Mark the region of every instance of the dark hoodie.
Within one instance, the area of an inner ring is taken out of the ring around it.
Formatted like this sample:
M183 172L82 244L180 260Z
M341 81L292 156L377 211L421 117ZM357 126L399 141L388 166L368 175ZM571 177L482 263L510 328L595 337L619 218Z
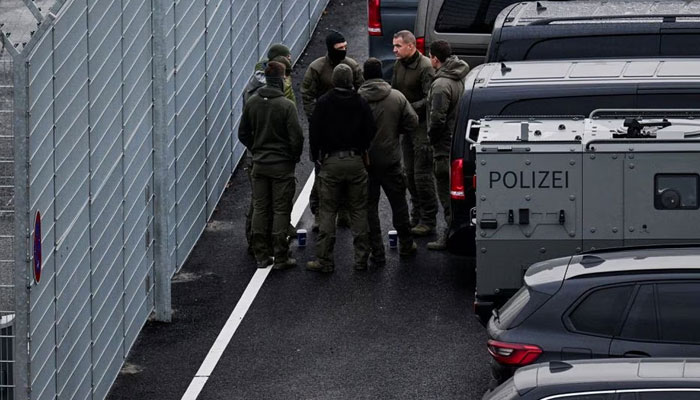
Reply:
M358 92L368 103L374 118L376 129L376 134L369 148L370 164L373 167L389 166L401 162L401 147L399 141L399 134L410 134L418 127L418 116L404 95L391 87L388 83L381 79L370 79L361 86Z
M434 149L434 156L449 156L451 144L451 135L455 128L458 104L464 90L464 81L469 69L468 64L454 56L450 56L436 72L430 90L428 99L428 134Z
M261 87L246 103L244 107L238 134L239 139L252 153L254 163L269 164L283 162L295 163L299 161L303 147L303 132L299 122L295 105L289 99L285 98L281 88L268 85ZM281 86L281 82L277 83Z
M375 128L371 109L363 98L352 90L353 71L348 65L339 65L332 71L332 81L336 87L321 97L316 104L314 111L310 120L309 135L311 160L315 162L321 160L325 154L341 151L355 150L361 152L367 151L375 133Z

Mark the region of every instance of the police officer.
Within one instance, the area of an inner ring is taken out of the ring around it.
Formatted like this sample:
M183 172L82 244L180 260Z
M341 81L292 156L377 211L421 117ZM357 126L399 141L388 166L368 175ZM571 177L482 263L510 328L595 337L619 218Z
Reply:
M419 126L409 135L404 136L402 143L402 148L405 171L412 204L411 217L413 227L412 233L418 236L425 236L434 232L436 224L437 204L434 180L432 170L432 150L429 144L426 131L426 103L434 72L429 59L421 54L416 48L416 38L410 31L403 30L396 33L393 39L393 50L397 60L394 65L392 80L392 87L402 93L408 100L419 117Z
M367 210L367 173L363 157L375 133L375 129L371 110L366 101L353 91L353 70L347 65L342 63L333 68L332 81L335 88L320 98L316 104L310 123L310 156L314 163L322 163L318 177L319 203L319 220L320 230L317 242L317 260L308 262L307 269L322 272L333 272L334 268L333 248L335 241L335 222L341 198L345 198L349 210L351 230L354 238L354 261L356 270L366 270L369 253Z
M449 158L453 132L455 128L458 104L464 89L464 81L469 69L468 64L452 55L450 44L442 39L430 44L430 62L435 69L436 73L430 88L428 103L428 134L434 157L433 167L439 200L442 206L445 220L448 228L451 220L450 197L450 163ZM447 228L436 241L428 243L427 247L432 250L446 250Z
M296 104L296 99L293 91L291 75L292 69L290 49L286 46L278 43L271 46L267 54L267 58L262 60L256 64L253 75L246 86L243 96L243 104L261 88L266 84L264 71L269 61L274 61L282 63L285 67L284 90L285 97L286 97ZM253 255L252 236L252 223L253 207L252 192L248 212L246 216L246 237L248 244L248 252ZM252 168L252 157L248 153L245 158L245 169L252 188L252 178L251 174ZM291 225L288 231L289 236L295 236L295 229Z
M370 236L371 255L370 260L373 265L380 266L385 265L385 251L382 238L378 208L381 187L388 198L392 211L393 226L397 231L399 239L399 255L404 256L415 254L417 246L412 238L408 205L406 199L406 188L402 171L399 137L403 134L408 136L418 128L418 117L405 96L384 81L381 61L375 58L370 58L364 63L363 74L365 81L358 92L369 104L373 114L376 128L376 134L369 148L368 187L368 213Z
M347 42L341 33L334 31L327 35L325 40L327 49L327 55L316 59L309 66L302 81L301 90L303 103L306 116L310 120L315 108L317 100L333 88L332 75L333 70L337 65L342 64L348 65L352 71L352 83L355 90L359 89L363 81L362 74L359 64L353 59L346 56L347 50ZM311 211L314 216L314 223L313 230L316 231L318 226L315 219L318 214L318 191L317 184L315 181L310 197L310 207ZM339 221L339 226L347 225L347 212L342 212Z
M285 68L283 64L272 61L268 63L265 72L266 84L251 97L244 107L239 129L239 139L252 154L253 164L252 173L253 193L252 241L254 253L259 268L264 268L274 263L273 269L286 269L296 265L296 261L288 256L287 230L290 223L290 217L295 189L295 166L299 161L303 146L303 135L294 103L284 97L284 74Z

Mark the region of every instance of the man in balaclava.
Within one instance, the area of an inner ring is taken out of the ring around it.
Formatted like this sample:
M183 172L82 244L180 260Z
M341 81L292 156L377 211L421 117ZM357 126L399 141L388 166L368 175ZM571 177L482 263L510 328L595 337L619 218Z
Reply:
M273 269L284 269L296 266L296 261L289 257L289 247L287 236L295 190L295 167L301 157L303 146L303 132L299 122L296 107L283 93L285 68L283 64L272 61L267 64L265 71L266 84L255 93L244 106L238 134L239 139L252 154L253 211L252 224L252 245L258 268L265 268L273 264Z
M319 211L320 230L316 243L317 260L307 263L307 270L329 273L334 271L333 247L335 243L336 215L343 198L350 214L350 225L354 240L354 263L356 270L366 270L370 250L368 234L367 203L367 170L363 159L375 134L375 127L371 109L365 100L353 90L353 70L347 65L341 63L335 67L332 73L332 82L336 87L319 98L310 121L310 158L316 164L321 164L317 181L320 198Z
M344 64L350 67L352 72L352 88L356 91L364 82L360 65L352 58L346 57L347 49L347 42L342 34L333 30L326 38L327 55L314 60L309 66L305 74L301 87L301 91L304 109L306 116L310 120L318 99L334 87L332 80L333 69L340 64ZM317 183L314 183L310 197L310 209L314 216L313 231L318 231L317 218L319 206ZM341 211L338 222L340 226L347 226L347 213Z
M255 67L254 73L251 77L244 91L243 100L244 105L257 91L265 85L266 81L264 71L267 66L269 61L275 61L285 65L284 92L285 97L289 99L296 105L296 99L293 91L291 75L292 69L291 56L291 52L289 48L283 44L278 43L273 45L268 49L267 57L258 62ZM248 252L253 255L252 238L252 226L253 202L251 198L248 212L246 216L246 237L248 244ZM252 179L251 175L252 167L252 158L250 154L246 154L244 162L245 169L252 187ZM291 237L296 236L295 227L290 225L287 234Z

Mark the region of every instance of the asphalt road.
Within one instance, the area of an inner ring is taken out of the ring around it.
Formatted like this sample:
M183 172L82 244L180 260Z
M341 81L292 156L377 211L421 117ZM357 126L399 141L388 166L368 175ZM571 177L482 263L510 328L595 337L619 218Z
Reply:
M314 258L315 234L309 234L309 245L306 249L294 248L299 267L286 271L272 271L262 287L198 399L354 399L358 398L405 399L480 399L489 382L486 334L471 313L474 288L473 260L444 253L427 251L425 244L434 238L420 239L418 255L410 261L399 260L397 252L389 250L387 266L358 273L352 269L352 247L349 229L338 231L335 274L322 275L304 270L305 262ZM250 191L244 171L238 168L211 221L182 271L175 278L173 288L173 322L169 324L150 322L144 328L108 398L113 399L180 399L256 270L254 259L246 253L244 226ZM325 53L324 38L330 28L344 33L349 43L349 55L362 63L367 57L365 0L331 1L311 43L295 67L293 77L299 102L298 87L308 64ZM306 154L297 169L297 195L312 169ZM380 212L384 233L390 229L389 205L383 198ZM298 227L310 227L311 217L307 209Z

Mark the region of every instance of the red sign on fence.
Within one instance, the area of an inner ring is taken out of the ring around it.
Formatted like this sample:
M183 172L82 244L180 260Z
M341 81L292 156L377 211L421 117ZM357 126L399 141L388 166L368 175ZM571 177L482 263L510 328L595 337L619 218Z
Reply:
M37 211L36 214L34 230L33 251L33 256L34 276L36 283L39 283L41 277L42 267L41 240L41 215L39 211Z

